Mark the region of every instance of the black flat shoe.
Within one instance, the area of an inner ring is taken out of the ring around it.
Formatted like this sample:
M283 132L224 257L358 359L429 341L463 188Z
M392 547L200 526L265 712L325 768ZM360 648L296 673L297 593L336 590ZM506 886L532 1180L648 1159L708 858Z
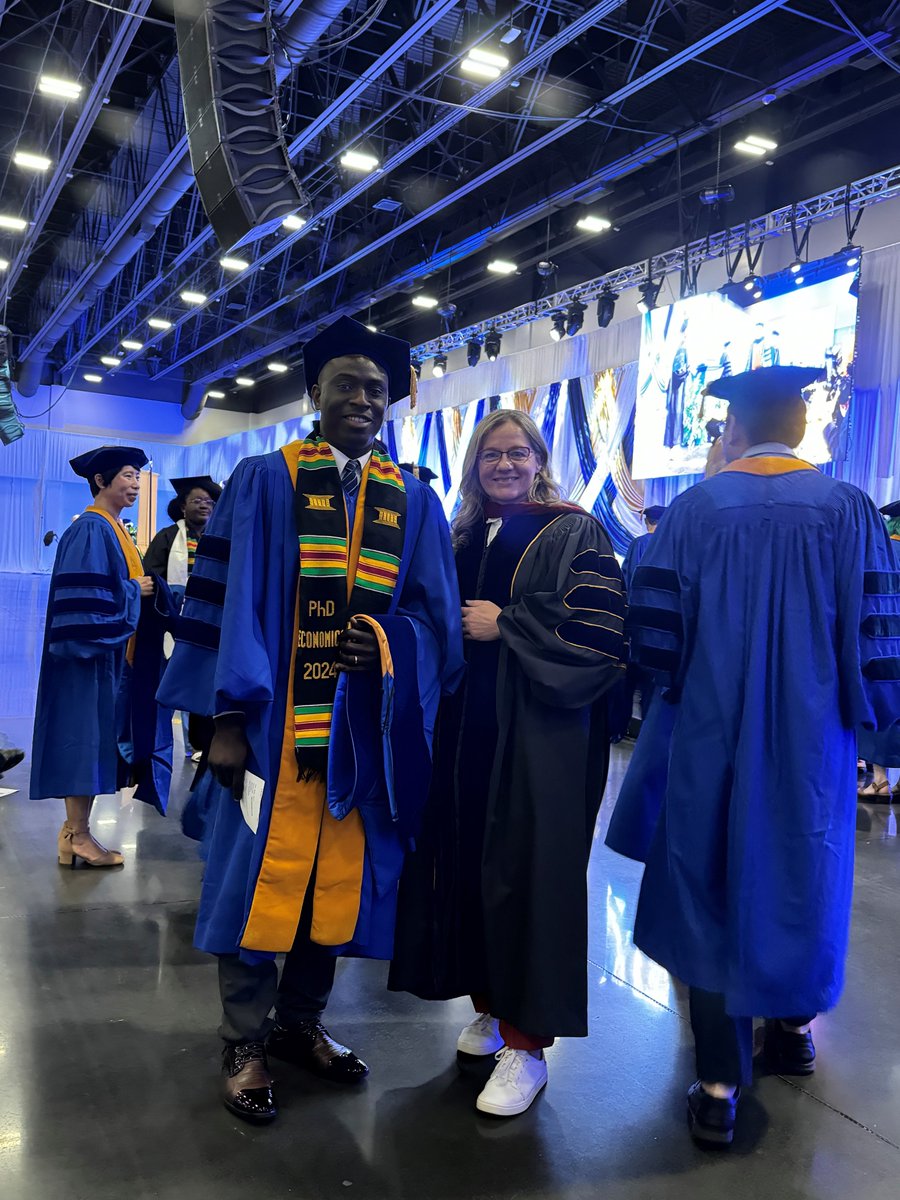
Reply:
M712 1096L703 1089L700 1081L696 1081L688 1090L688 1123L691 1135L695 1141L704 1146L720 1148L729 1146L733 1140L737 1104L741 1089L737 1089L732 1099L721 1099Z
M369 1067L348 1048L336 1042L317 1018L287 1028L277 1024L268 1038L267 1049L273 1056L303 1067L321 1078L343 1084L358 1084L369 1074Z
M813 1074L815 1069L816 1052L811 1032L799 1033L785 1029L779 1020L766 1020L763 1054L766 1067L773 1074L797 1076L808 1076Z
M226 1043L223 1053L223 1099L225 1106L230 1112L244 1120L253 1123L267 1123L275 1119L278 1113L273 1090L273 1082L268 1067L265 1045L261 1042Z

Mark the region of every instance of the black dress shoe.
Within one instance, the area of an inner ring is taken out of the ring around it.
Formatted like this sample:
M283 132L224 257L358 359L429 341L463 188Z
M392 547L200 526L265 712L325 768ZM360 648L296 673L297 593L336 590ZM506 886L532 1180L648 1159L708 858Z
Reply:
M226 1043L223 1053L223 1099L226 1108L235 1115L252 1123L266 1123L275 1119L278 1114L272 1086L273 1082L269 1072L265 1046L262 1042Z
M286 1028L277 1024L268 1039L267 1048L272 1055L305 1068L321 1078L344 1084L355 1084L361 1082L369 1073L369 1067L349 1049L333 1040L319 1019L312 1019Z
M811 1032L801 1033L786 1030L779 1020L767 1020L765 1028L764 1049L764 1058L767 1069L774 1074L797 1076L808 1076L814 1073L815 1069L816 1052Z
M714 1097L704 1090L700 1081L696 1081L688 1091L688 1122L691 1135L697 1143L707 1146L722 1148L730 1145L733 1140L737 1103L740 1096L739 1087L731 1099L722 1099Z

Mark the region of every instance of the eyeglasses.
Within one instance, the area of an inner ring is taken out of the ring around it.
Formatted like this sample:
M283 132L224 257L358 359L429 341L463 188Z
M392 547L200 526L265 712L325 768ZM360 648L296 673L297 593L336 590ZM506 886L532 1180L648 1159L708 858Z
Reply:
M530 447L515 447L507 451L489 450L479 452L478 459L481 464L490 466L498 464L505 455L512 465L522 465L530 460L534 452Z

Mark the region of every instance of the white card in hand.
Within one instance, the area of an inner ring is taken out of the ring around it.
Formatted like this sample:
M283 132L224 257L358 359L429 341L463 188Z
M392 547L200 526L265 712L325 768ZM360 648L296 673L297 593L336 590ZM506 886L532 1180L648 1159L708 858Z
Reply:
M246 823L255 834L258 829L261 805L265 784L263 779L247 771L244 776L243 795L240 804L243 817Z

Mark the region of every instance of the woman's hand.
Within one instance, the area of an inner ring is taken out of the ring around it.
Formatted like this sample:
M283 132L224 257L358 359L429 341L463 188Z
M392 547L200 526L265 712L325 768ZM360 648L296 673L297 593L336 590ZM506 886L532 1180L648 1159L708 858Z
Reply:
M471 640L486 642L500 639L500 634L497 621L502 609L492 602L484 600L474 600L466 602L462 609L462 621L464 636Z
M138 581L140 586L141 595L144 597L153 595L154 589L154 580L152 576L146 576L139 577Z

